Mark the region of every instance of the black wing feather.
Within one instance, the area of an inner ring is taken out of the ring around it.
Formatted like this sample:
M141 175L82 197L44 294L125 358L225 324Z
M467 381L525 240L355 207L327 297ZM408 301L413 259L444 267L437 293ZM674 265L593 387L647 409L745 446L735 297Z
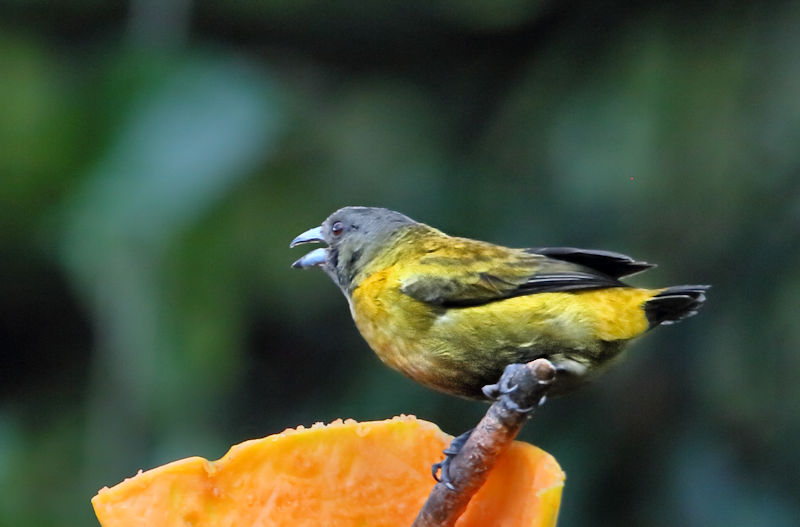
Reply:
M631 275L656 266L647 262L637 261L626 255L609 251L584 249L569 247L546 247L525 249L528 253L539 254L555 259L581 265L600 272L614 278L618 278Z
M540 293L557 292L573 292L618 287L627 287L624 283L607 276L580 272L560 272L556 273L537 274L531 277L525 282L512 289L504 291L491 298L461 298L441 299L438 303L444 307L464 307L481 305L508 298ZM482 273L483 278L490 281L499 279L487 273Z
M543 292L554 292L571 291L626 286L622 282L610 277L602 275L579 272L561 272L549 274L545 273L532 276L528 281L518 287L519 294L529 294Z

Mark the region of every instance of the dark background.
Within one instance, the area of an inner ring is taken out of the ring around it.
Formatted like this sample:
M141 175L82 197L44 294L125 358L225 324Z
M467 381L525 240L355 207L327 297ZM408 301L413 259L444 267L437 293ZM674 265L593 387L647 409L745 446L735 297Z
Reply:
M20 526L96 526L88 499L101 487L162 463L187 456L221 457L229 445L296 426L345 416L367 421L411 412L456 434L472 426L486 407L433 393L383 367L357 334L339 290L322 273L292 271L288 265L304 251L288 249L288 241L344 204L392 207L447 232L515 246L569 245L614 250L662 265L632 281L637 285L714 284L701 315L648 335L632 347L626 361L577 394L548 402L522 435L555 455L567 473L560 526L794 526L800 514L800 98L800 6L795 2L557 2L421 0L390 2L134 0L130 2L4 0L0 8L0 524Z

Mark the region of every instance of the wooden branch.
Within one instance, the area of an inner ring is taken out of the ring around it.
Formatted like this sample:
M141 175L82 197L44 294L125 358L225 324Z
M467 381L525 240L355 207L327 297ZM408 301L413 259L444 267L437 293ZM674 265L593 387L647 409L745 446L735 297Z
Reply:
M555 367L547 359L537 359L526 364L512 364L506 368L498 384L486 388L500 395L490 407L460 451L451 461L449 471L450 481L455 490L451 490L442 481L436 484L411 527L444 527L453 526L458 518L465 510L470 500L486 480L490 471L501 454L507 449L535 408L541 404L556 374Z

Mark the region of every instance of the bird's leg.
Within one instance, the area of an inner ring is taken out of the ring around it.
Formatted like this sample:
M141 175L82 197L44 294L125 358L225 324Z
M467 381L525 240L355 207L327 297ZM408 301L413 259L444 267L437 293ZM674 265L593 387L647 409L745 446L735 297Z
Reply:
M486 386L482 389L484 394L495 401L477 428L472 429L456 437L444 451L445 459L431 466L434 479L452 492L456 490L451 478L450 469L455 462L457 480L462 481L464 467L472 467L467 470L478 470L475 465L492 452L490 445L503 442L492 436L504 434L503 430L509 433L504 444L508 445L535 407L543 403L545 393L555 378L556 371L554 366L548 359L540 358L525 364L511 364L506 367L498 383ZM463 459L458 457L465 448ZM492 451L498 456L499 451Z
M524 364L509 364L506 368L498 383L494 384L485 385L482 389L483 394L489 399L493 401L497 401L503 399L503 402L508 409L520 413L528 413L534 410L535 407L522 408L508 396L518 389L518 385L510 386L510 379L515 368L524 367ZM545 399L543 396L538 405L543 404Z
M438 482L444 483L447 488L451 490L456 490L450 479L449 468L453 458L458 454L474 430L473 428L455 437L447 448L442 451L446 458L443 461L433 464L431 468L434 479Z

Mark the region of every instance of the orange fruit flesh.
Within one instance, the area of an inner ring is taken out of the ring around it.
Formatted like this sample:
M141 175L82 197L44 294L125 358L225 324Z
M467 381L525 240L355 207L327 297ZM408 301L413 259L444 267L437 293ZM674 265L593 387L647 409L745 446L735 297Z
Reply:
M433 424L410 416L401 416L389 420L359 423L351 420L306 428L290 429L278 434L237 444L217 462L194 457L176 461L136 475L111 488L102 488L91 501L102 527L221 526L409 526L435 483L431 476L430 465L442 459L442 451L452 439ZM514 442L492 471L486 483L473 498L457 526L511 526L542 527L555 526L565 474L551 455L529 444Z

